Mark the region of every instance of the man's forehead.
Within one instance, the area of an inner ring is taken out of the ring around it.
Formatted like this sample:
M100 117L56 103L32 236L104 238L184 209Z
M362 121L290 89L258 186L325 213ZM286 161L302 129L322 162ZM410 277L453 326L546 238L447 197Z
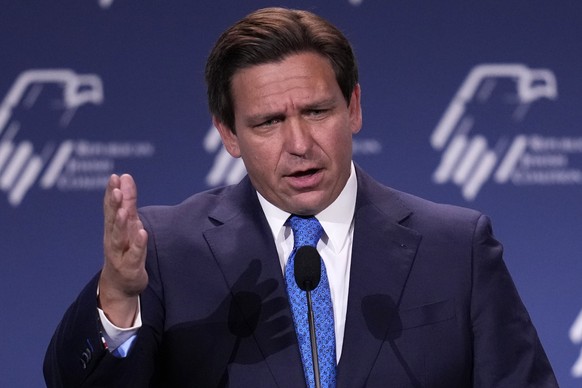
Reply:
M232 80L239 74L246 71L263 67L270 65L275 65L280 64L294 58L308 56L312 56L317 57L322 60L326 62L329 66L329 70L333 73L334 77L336 76L334 68L332 63L330 59L324 55L316 51L312 50L304 50L302 51L292 52L284 55L278 58L272 60L268 60L261 62L253 64L249 64L242 66L238 68L232 73L230 82L232 88Z
M301 81L302 78L310 78L314 81L319 80L324 80L330 83L333 82L337 84L336 76L333 68L329 60L325 57L317 53L309 52L301 52L291 55L287 55L281 60L271 61L243 67L235 71L232 76L230 82L231 92L235 92L234 87L247 86L254 88L260 87L266 84L274 84L287 81L294 79ZM252 85L245 85L245 82L250 82Z
M275 110L279 111L283 105L289 106L296 105L301 108L316 104L330 103L335 99L343 97L333 71L327 60L321 56L311 55L304 56L299 55L289 57L284 61L267 63L243 69L234 75L231 85L232 96L235 107L245 106L245 110L251 109L263 113L264 111Z

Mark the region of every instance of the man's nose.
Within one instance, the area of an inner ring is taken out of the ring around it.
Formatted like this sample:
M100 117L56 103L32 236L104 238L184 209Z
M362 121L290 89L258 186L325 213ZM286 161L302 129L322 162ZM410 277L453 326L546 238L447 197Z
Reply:
M308 153L313 143L311 128L305 121L300 118L294 118L287 121L285 131L285 143L286 151L293 155L304 156Z

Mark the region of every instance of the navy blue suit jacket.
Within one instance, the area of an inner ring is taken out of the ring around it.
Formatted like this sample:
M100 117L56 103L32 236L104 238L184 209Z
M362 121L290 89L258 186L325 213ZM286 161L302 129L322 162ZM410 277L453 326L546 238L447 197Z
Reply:
M300 356L276 248L266 220L248 177L238 185L197 194L175 207L146 207L139 212L149 234L147 265L150 284L141 296L143 325L127 358L114 358L101 344L96 306L96 276L67 311L52 340L45 359L45 377L49 386L294 387L305 386ZM437 204L384 187L357 168L358 188L347 315L343 350L338 367L337 387L551 387L557 385L541 344L502 259L502 247L492 236L489 220L480 213L462 208Z

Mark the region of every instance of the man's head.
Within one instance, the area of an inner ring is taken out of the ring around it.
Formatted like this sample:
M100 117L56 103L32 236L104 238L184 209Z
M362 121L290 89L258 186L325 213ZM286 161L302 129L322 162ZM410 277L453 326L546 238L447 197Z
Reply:
M340 194L349 178L352 152L352 136L361 129L360 87L357 83L357 70L350 46L338 30L315 15L306 12L272 8L256 12L235 25L220 38L207 66L210 104L214 123L219 132L226 150L234 157L242 157L250 179L255 189L271 203L281 209L294 214L307 215L317 214L330 205Z
M315 52L328 59L334 71L336 80L348 105L351 95L358 82L358 70L354 54L348 40L337 28L319 16L306 11L281 8L265 8L252 13L232 26L220 36L209 56L205 71L208 90L208 101L211 114L236 133L231 81L234 74L239 70L260 64L278 62L290 55L302 52Z

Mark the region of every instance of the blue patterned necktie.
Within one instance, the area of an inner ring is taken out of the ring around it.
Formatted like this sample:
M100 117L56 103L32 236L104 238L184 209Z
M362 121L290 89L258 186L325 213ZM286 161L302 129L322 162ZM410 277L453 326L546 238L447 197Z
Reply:
M295 254L300 247L307 245L315 247L324 231L316 217L303 217L292 215L289 220L294 236L294 247L285 268L285 279L300 349L307 386L313 388L315 384L307 310L306 292L301 290L295 281L294 270ZM321 279L319 285L311 292L315 322L318 354L320 371L321 387L332 388L336 387L336 362L335 339L333 312L329 284L324 263L320 258L321 266Z

